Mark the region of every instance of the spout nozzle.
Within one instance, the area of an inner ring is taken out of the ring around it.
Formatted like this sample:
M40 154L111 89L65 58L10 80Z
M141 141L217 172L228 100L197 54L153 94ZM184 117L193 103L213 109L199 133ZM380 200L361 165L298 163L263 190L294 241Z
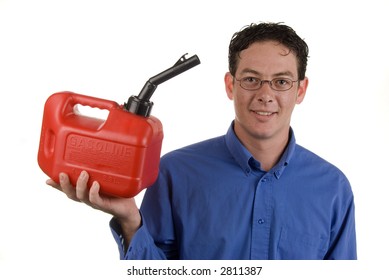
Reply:
M158 74L150 78L145 84L141 91L137 97L133 96L130 97L127 104L125 104L125 109L131 112L136 114L145 116L149 116L153 105L149 100L156 89L158 85L188 70L201 63L197 55L193 55L193 56L187 59L185 53L173 66Z
M154 92L158 85L184 72L197 65L201 63L197 55L195 55L189 58L185 58L186 54L185 54L171 67L164 71L152 77L148 80L139 94L138 98L142 100L149 100Z
M185 54L170 68L153 77L149 80L152 84L157 85L158 85L182 73L186 71L199 64L200 64L200 61L197 55L195 55L187 59L185 56L188 54Z

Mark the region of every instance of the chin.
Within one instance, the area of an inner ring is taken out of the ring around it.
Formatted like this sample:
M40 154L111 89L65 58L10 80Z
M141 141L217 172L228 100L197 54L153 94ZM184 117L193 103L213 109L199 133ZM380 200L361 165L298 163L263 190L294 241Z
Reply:
M275 133L269 132L260 132L256 131L252 133L252 136L257 139L260 140L268 140L273 138L274 134Z
M251 134L257 138L270 138L274 135L275 131L273 126L265 126L262 124L257 124L249 128Z

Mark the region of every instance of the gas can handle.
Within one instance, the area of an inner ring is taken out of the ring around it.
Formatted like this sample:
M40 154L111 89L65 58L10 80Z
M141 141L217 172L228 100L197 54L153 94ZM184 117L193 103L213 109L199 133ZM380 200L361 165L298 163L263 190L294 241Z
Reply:
M85 106L89 106L93 108L105 109L109 111L114 108L120 106L115 101L89 96L69 92L70 94L68 100L72 106L73 107L78 104Z

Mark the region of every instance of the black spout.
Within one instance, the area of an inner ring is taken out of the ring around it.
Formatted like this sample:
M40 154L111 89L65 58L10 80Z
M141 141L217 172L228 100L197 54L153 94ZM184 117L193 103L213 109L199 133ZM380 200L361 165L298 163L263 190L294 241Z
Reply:
M150 78L145 84L138 96L131 96L128 100L128 102L124 104L125 109L130 112L147 117L150 115L153 104L150 100L151 97L158 85L186 71L201 63L197 55L195 55L187 59L185 54L171 67L164 71Z

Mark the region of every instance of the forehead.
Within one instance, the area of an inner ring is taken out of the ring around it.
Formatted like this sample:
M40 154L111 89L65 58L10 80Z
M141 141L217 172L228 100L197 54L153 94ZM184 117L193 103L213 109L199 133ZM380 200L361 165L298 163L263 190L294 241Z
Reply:
M297 60L296 55L292 52L285 46L277 42L273 41L266 41L264 42L258 42L254 43L240 53L240 58L238 66L237 73L238 73L244 69L250 69L261 74L273 74L283 72L289 72L297 74Z

